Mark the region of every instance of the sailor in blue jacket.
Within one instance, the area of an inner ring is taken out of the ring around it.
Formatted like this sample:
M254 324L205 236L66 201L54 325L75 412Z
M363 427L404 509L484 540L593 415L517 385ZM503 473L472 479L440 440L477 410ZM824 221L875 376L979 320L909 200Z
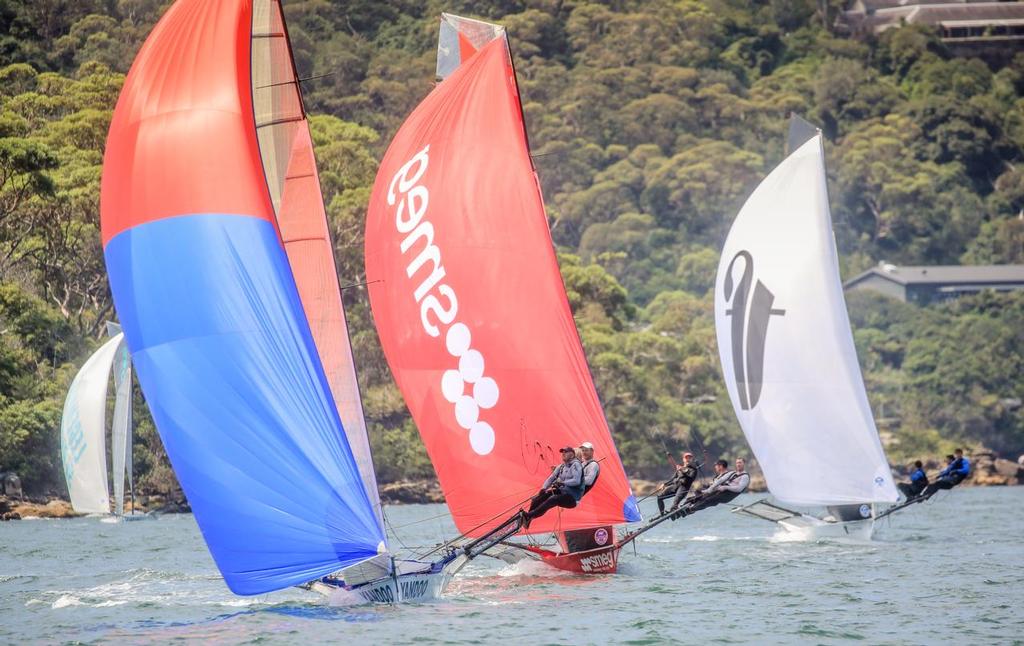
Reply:
M923 469L923 464L921 460L914 461L914 468L911 473L910 478L910 483L898 483L897 486L907 499L912 498L922 493L929 483L927 476Z
M970 469L970 462L963 454L963 450L959 448L954 451L954 460L944 469L940 472L935 482L930 484L926 487L921 495L928 499L940 489L950 489L959 484L969 475Z

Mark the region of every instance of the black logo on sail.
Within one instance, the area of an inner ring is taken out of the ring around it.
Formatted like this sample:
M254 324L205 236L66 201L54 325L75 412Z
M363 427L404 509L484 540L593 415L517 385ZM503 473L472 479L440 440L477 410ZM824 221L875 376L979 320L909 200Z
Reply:
M748 410L756 406L762 389L765 345L768 322L771 315L785 315L785 310L771 308L775 297L760 280L756 281L752 296L750 290L753 279L753 260L751 254L745 250L737 253L729 264L724 281L724 297L727 302L731 300L731 308L724 313L732 318L731 336L733 365L742 410ZM734 285L732 270L738 258L744 259L743 274L738 284Z

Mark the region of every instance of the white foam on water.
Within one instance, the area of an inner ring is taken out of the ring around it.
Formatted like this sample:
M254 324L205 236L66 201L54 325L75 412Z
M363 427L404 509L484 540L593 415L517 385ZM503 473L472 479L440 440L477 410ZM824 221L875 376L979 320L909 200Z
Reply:
M688 538L692 541L703 542L711 542L721 540L722 537L717 536L713 535L700 535Z
M526 558L511 564L507 565L497 572L498 577L536 576L553 577L570 576L574 576L574 573L556 568L545 563L543 561L531 558Z
M334 607L346 607L366 604L368 601L361 595L353 591L338 588L331 591L327 598L327 605Z
M66 594L61 596L55 601L52 603L51 608L56 609L68 607L85 605L80 599L72 595Z

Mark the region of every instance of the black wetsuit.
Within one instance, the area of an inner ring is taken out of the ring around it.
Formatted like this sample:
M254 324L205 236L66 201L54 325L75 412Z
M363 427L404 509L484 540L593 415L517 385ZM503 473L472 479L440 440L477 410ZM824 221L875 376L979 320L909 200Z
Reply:
M728 471L713 482L707 493L699 494L693 498L691 502L684 505L683 510L688 514L710 507L729 502L744 492L749 487L750 478L747 472L740 473L733 471Z
M657 498L657 502L659 510L659 514L665 514L665 501L671 498L673 502L668 509L673 510L679 506L680 502L686 495L689 491L698 474L696 465L690 464L676 470L669 484L665 489Z

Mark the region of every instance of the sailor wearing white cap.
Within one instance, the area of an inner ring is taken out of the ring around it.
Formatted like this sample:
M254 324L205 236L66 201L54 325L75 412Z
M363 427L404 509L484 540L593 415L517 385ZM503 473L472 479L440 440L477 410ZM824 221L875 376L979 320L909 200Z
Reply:
M580 444L580 449L582 453L583 474L584 496L593 487L599 477L600 469L600 465L594 458L594 447L588 440Z

